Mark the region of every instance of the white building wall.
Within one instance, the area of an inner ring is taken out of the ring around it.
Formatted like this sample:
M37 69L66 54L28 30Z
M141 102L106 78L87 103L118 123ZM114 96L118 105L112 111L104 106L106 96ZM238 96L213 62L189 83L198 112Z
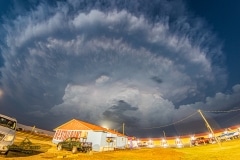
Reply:
M92 142L92 147L93 151L101 151L102 145L102 136L103 132L101 132L89 131L88 134L87 140L88 142Z
M88 130L83 132L87 132L87 137L86 141L88 142L92 142L92 150L95 151L104 151L113 150L115 148L125 148L125 147L127 144L127 138L125 137L120 137L115 134L113 134L101 131L96 131ZM63 140L60 140L53 138L52 142L56 144ZM114 141L110 143L107 142L107 138L110 138ZM82 132L84 131L80 131L78 132Z
M109 145L106 140L107 140L108 133L104 132L102 135L101 140L101 144L102 148L101 146L101 151L108 151L109 149Z
M113 143L107 143L107 136L110 135L105 132L100 132L92 131L90 134L89 132L88 141L93 143L93 151L102 151L113 150L114 146L113 147Z
M117 136L116 139L116 148L125 148L127 144L127 142L128 142L126 137L121 136Z

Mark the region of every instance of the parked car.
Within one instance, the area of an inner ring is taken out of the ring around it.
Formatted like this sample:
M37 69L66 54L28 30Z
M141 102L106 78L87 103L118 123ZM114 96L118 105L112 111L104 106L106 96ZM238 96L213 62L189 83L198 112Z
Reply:
M232 132L222 133L221 135L217 137L220 141L224 141L231 140L237 138L239 138L239 132L238 131L236 132Z
M235 131L234 134L234 138L239 138L240 136L240 135L239 131Z
M76 153L77 151L84 152L84 153L88 152L92 150L92 143L90 142L82 142L78 139L80 138L72 137L70 137L68 138L62 142L59 142L57 145L57 150L61 150L63 149L70 150L73 152L71 153Z
M191 141L191 145L195 145L196 146L200 144L209 144L210 143L210 139L208 138L203 137L199 137L197 138L196 138L192 140Z

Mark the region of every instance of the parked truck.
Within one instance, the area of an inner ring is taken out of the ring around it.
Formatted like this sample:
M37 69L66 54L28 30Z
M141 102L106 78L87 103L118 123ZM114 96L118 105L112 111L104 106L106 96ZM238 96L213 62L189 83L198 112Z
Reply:
M202 137L198 137L196 138L191 140L191 142L190 142L192 146L196 146L202 144L209 144L210 143L210 139L208 138Z
M13 143L15 138L16 132L17 120L14 118L6 116L7 115L0 114L0 153L5 155L7 154L9 150L9 145L10 147Z
M79 139L79 138L74 137L71 137L67 138L67 139L63 141L58 143L57 146L57 150L61 150L63 149L70 150L73 152L71 153L76 153L77 151L84 152L84 153L92 151L92 143L90 142L83 142L85 141L81 142Z

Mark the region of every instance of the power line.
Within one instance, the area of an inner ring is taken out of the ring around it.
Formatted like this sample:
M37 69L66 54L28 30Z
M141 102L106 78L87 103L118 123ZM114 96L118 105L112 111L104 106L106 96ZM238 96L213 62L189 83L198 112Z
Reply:
M218 113L226 113L233 112L240 111L240 109L235 109L233 110L221 110L223 111L219 110L202 110L200 111L206 112L210 112L215 113L213 112Z
M158 126L153 127L141 128L142 129L154 129L167 127L173 125L174 125L183 121L193 116L199 112L197 111L188 116L182 119L169 124ZM221 113L226 113L240 111L240 109L236 109L232 110L200 110L204 112Z
M181 122L193 116L198 113L197 111L192 114L182 119L169 124L155 127L143 128L141 129L152 129L161 128L173 125Z

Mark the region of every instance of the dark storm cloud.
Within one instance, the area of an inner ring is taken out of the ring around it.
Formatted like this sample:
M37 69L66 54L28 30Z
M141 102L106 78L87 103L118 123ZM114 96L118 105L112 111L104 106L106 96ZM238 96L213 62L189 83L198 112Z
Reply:
M116 105L114 105L107 110L103 112L104 119L105 121L122 122L122 123L127 122L129 126L136 126L137 123L139 118L131 116L131 114L126 115L125 113L130 111L135 111L139 108L136 107L133 107L124 101L123 100L119 100ZM120 122L119 126L121 124Z
M161 84L162 83L162 79L158 77L154 76L156 77L151 77L151 79L157 83Z
M4 106L10 106L15 112L17 118L29 117L29 121L33 121L42 125L46 124L47 117L51 117L51 124L48 128L54 128L57 122L67 120L74 117L100 125L108 120L113 121L109 128L127 121L133 126L143 127L169 123L175 115L180 118L202 107L198 104L208 105L209 108L217 108L217 102L225 99L225 96L214 95L221 92L226 84L227 75L222 60L222 47L201 20L189 18L188 14L182 1L154 1L150 3L146 1L133 1L129 2L121 1L80 1L70 0L64 1L31 3L33 6L24 11L17 12L18 14L5 20L2 26L4 30L1 47L4 65L1 69L2 76L1 80ZM206 103L216 101L216 103Z
M119 100L117 105L115 105L110 108L109 107L109 111L113 113L113 112L120 113L121 113L128 110L134 110L132 111L139 109L136 107L131 107L131 105L130 105L123 100Z

